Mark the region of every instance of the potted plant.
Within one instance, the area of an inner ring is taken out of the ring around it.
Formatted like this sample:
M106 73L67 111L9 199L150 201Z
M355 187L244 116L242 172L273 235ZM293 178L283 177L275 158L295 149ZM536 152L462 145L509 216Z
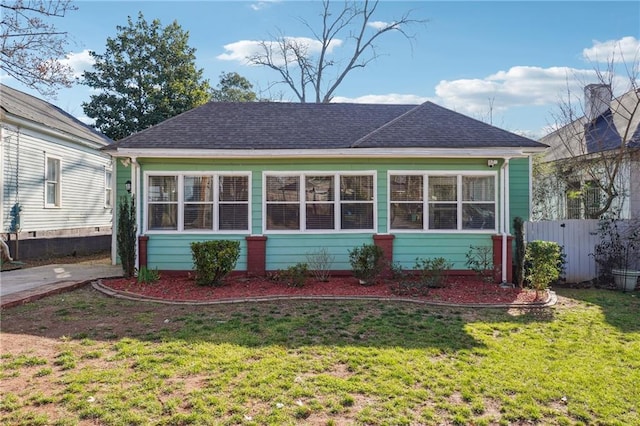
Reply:
M599 228L600 242L595 248L594 258L600 267L600 277L608 281L612 278L617 288L624 291L634 291L640 274L640 223L636 221L624 221L613 218L605 218L600 221Z

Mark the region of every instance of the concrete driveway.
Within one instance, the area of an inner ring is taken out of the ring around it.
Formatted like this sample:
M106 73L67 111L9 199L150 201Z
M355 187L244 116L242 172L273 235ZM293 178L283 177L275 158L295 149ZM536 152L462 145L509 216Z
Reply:
M0 272L0 307L8 307L34 300L46 295L76 288L88 282L102 278L122 276L122 265L98 264L80 264L55 264L23 269Z

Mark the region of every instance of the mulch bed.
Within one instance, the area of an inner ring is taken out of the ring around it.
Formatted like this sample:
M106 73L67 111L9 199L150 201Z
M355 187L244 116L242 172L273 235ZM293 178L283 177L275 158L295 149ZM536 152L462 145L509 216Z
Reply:
M495 284L488 284L473 278L457 278L449 280L443 288L429 288L424 295L419 291L406 290L402 292L398 291L398 283L390 280L382 280L373 285L363 285L354 277L332 277L326 282L308 279L303 287L292 287L281 281L260 277L232 276L225 278L224 285L215 287L198 285L191 274L167 274L161 276L160 280L152 283L138 283L135 278L103 279L102 285L113 290L146 297L171 301L186 301L203 302L251 298L335 296L411 299L441 303L464 304L534 304L543 302L546 296L542 295L537 299L535 291L515 288L503 288Z

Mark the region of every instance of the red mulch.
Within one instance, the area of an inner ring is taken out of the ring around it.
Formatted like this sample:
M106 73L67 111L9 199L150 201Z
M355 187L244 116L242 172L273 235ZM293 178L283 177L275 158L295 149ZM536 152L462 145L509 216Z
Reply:
M154 298L176 301L196 301L201 302L252 297L303 296L357 296L387 298L405 298L444 303L467 304L500 304L515 303L524 304L538 302L535 291L512 288L502 288L498 285L484 283L473 278L457 278L449 280L443 288L433 288L428 290L426 295L407 294L399 295L392 290L398 284L391 281L381 281L373 285L361 285L357 279L352 277L332 277L328 282L324 282L308 279L304 287L298 288L290 286L283 282L259 277L232 276L225 278L224 285L217 287L197 285L191 274L176 275L168 274L161 276L160 280L153 283L138 283L135 278L106 279L101 281L103 285L113 290Z

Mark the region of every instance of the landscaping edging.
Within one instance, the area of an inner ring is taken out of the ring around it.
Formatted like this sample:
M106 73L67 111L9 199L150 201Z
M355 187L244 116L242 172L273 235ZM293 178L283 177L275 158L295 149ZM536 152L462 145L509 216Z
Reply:
M114 290L104 285L101 280L91 282L91 284L94 289L108 296L118 298L137 301L143 301L174 305L213 305L263 302L289 300L353 300L376 301L393 301L415 303L434 306L448 307L483 308L544 308L552 306L557 303L557 297L556 293L550 290L545 291L546 296L544 301L529 303L498 303L494 304L482 303L454 303L423 300L414 298L400 297L358 296L339 296L323 295L303 296L293 295L244 297L204 301L182 300L170 300L140 295L135 293Z

